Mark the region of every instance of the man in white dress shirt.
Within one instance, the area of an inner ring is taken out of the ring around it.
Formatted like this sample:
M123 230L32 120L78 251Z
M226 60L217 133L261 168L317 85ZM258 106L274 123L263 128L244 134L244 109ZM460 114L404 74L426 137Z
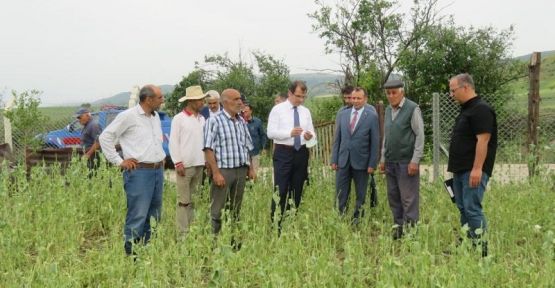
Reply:
M192 194L198 194L198 190L202 175L203 168L205 164L205 159L203 151L203 130L206 119L199 113L204 104L204 100L208 95L203 93L201 86L191 86L186 88L186 95L178 100L180 102L185 102L185 109L173 117L169 142L170 155L175 166L177 191L176 223L180 239L184 237L188 230L193 218L194 209L192 198Z
M162 147L163 137L160 119L157 110L165 100L159 87L152 85L146 85L140 90L139 97L140 103L136 106L118 114L114 121L103 131L99 138L100 145L107 160L123 169L124 188L127 200L127 212L124 230L125 242L124 247L127 255L133 255L132 248L133 243L148 243L151 233L150 218L154 217L157 222L161 217L163 182L164 178L163 171L165 153ZM119 141L123 154L123 160L116 151L115 146Z
M281 229L281 220L286 209L289 209L288 199L292 198L297 209L299 207L302 197L303 186L308 176L308 165L309 153L305 143L309 140L316 136L314 130L310 111L302 105L306 97L307 92L307 88L305 83L301 81L295 81L289 86L288 100L274 106L270 113L268 123L267 134L268 138L273 139L275 146L273 158L274 180L274 184L279 192L281 215L278 225ZM271 216L273 222L276 206L276 204L272 197L271 210Z

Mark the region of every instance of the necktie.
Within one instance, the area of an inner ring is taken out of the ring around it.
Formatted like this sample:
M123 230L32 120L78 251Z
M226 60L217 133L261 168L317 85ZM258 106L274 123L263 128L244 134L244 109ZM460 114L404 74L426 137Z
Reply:
M358 112L356 109L354 112L354 115L350 123L350 125L351 135L354 131L357 119Z
M293 107L294 111L294 127L300 127L300 121L297 107L295 106ZM298 151L301 147L301 142L300 135L294 137L294 149Z

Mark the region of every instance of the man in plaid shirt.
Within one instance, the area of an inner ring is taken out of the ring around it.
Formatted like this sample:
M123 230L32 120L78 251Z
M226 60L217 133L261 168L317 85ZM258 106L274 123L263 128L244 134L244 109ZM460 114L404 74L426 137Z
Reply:
M218 115L209 118L204 129L204 151L206 160L212 173L211 199L211 220L213 233L218 234L221 229L222 223L221 216L223 207L228 201L233 221L238 221L247 175L249 179L255 179L255 172L251 164L249 152L254 147L245 120L240 116L242 100L239 91L232 89L227 89L222 92L223 110Z

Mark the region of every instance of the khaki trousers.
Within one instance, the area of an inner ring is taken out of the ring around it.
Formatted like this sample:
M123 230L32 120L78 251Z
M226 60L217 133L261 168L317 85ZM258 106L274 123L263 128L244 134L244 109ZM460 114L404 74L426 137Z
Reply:
M185 175L181 176L176 173L177 198L176 217L176 223L179 237L185 236L194 217L194 207L192 199L192 194L198 194L199 185L202 175L203 166L196 166L185 168Z

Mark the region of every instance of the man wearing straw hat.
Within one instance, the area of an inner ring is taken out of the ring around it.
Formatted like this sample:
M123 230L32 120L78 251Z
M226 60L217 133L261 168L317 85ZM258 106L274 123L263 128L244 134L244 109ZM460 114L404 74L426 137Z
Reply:
M170 155L175 166L177 193L176 222L179 238L182 238L188 231L189 227L194 215L194 205L192 199L192 195L197 194L205 161L203 151L203 130L205 122L205 118L199 113L204 104L204 100L208 95L203 93L201 86L191 86L186 88L186 95L179 99L178 102L185 102L184 110L173 117L169 142Z

